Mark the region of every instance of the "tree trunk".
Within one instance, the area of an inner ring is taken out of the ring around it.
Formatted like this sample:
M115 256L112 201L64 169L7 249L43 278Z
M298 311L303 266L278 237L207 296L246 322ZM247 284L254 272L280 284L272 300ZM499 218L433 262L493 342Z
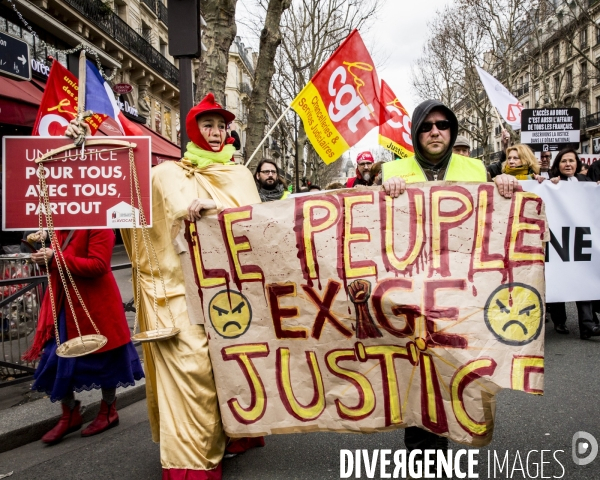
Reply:
M267 104L272 78L275 72L275 57L277 49L281 42L280 22L283 12L291 5L291 0L269 0L264 27L261 33L259 53L254 77L253 88L251 95L248 116L248 124L246 142L246 149L251 156L263 138L265 132ZM256 154L249 168L253 170L262 157L262 151Z
M195 72L196 88L195 103L199 102L208 92L212 92L219 103L224 104L228 65L229 50L237 32L235 18L236 0L205 0L202 4L202 15L207 24L203 32L202 41L208 50L201 54L199 69Z

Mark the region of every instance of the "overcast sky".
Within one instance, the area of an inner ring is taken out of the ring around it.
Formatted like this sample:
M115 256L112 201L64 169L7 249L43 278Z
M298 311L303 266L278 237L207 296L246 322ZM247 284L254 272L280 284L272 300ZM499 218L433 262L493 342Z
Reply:
M410 114L419 102L410 86L410 70L413 63L420 55L427 36L427 22L435 17L436 12L452 0L383 0L384 4L376 21L369 31L361 32L367 46L371 51L376 63L385 62L377 67L379 78L386 81ZM247 8L255 3L251 0L239 0L237 9L238 31L245 43L257 48L257 41L243 23L248 14ZM350 151L353 160L358 152L378 146L377 129L374 129Z

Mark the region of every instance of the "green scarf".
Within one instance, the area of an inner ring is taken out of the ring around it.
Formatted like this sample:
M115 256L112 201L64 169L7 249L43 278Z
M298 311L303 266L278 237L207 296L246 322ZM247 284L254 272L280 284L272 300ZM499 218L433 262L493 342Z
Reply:
M531 178L532 173L528 165L522 165L518 167L511 168L508 163L504 166L503 173L505 173L514 176L519 180L526 180Z
M220 152L213 152L202 149L192 142L190 141L187 145L184 159L188 160L191 164L197 167L202 168L214 163L226 164L230 162L235 151L235 147L232 145L225 145Z

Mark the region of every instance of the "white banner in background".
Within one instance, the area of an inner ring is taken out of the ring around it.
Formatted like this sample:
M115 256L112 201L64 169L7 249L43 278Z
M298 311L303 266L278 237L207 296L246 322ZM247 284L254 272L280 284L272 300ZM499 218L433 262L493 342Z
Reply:
M546 280L546 302L564 302L600 299L600 219L596 209L600 202L600 187L592 182L570 182L562 181L555 185L546 180L541 185L536 181L521 181L523 189L537 194L544 200L548 222L552 235L552 240L547 247Z

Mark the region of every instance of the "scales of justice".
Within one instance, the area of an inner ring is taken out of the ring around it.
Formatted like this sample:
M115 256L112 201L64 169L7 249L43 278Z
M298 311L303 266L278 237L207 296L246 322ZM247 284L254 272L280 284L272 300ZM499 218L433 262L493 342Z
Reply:
M84 130L72 143L50 151L35 160L37 164L40 190L39 231L47 230L56 265L68 305L72 314L79 336L60 343L57 313L50 275L49 262L46 256L45 261L57 348L56 354L61 357L72 358L88 355L101 349L108 341L93 320L82 298L66 263L62 252L73 234L70 233L63 246L59 244L55 231L46 179L44 163L83 156L87 146L106 146L99 152L107 152L117 150L129 150L129 164L130 202L132 209L132 221L133 253L135 258L136 292L135 300L136 306L135 319L131 341L148 342L162 341L176 336L180 331L174 324L173 316L169 305L164 281L154 247L150 239L142 202L134 154L137 144L125 140L109 139L86 139ZM148 255L153 287L154 328L136 333L139 322L141 277L139 269L138 227L141 232L142 241ZM94 113L90 111L85 111L85 86L86 66L85 51L81 50L79 64L78 113L76 119L78 123ZM158 319L158 304L156 282L156 273L160 280L172 326L159 328ZM68 288L69 284L72 289L94 330L95 334L82 335L74 307L74 301ZM75 155L67 152L81 148ZM139 214L136 216L136 203ZM62 153L66 155L57 156Z

